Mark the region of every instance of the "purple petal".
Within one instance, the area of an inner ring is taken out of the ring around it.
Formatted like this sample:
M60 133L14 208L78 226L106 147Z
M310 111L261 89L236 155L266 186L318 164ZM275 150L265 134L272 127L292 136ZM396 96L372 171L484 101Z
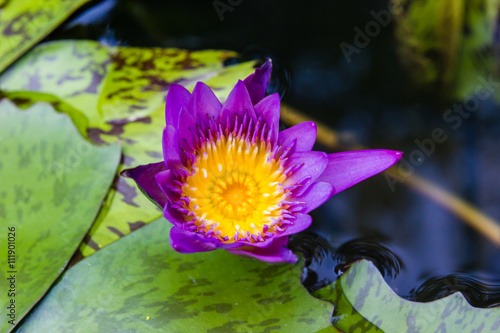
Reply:
M193 134L191 130L192 129L194 130L196 125L195 118L189 112L186 108L182 108L179 117L179 121L177 129L178 137L178 143L180 147L187 151L191 151L194 145L193 138Z
M218 117L222 107L222 105L211 89L203 82L197 82L188 105L188 109L192 115L196 118L196 115L199 115L201 119L206 119L208 114L209 117Z
M397 151L378 149L368 150L341 152L328 155L328 166L317 180L319 182L328 182L335 188L335 194L340 192L376 174L381 172L390 167L402 158L403 153Z
M158 173L165 171L165 166L164 162L160 162L151 164L142 165L132 169L123 170L121 173L121 176L133 179L137 184L139 188L151 201L163 209L167 200L166 196L158 186L156 182L155 177Z
M294 224L289 226L281 233L277 234L276 238L277 237L281 237L290 235L298 233L306 229L310 226L312 222L312 217L309 215L300 213L296 215L297 219L293 222Z
M186 216L175 208L171 207L171 205L179 200L180 195L172 191L170 187L176 187L176 185L173 181L174 177L170 170L166 170L158 173L155 178L157 185L163 192L167 199L167 200L164 206L163 213L164 217L171 223L180 228L182 228L182 226L186 221Z
M219 242L215 244L218 247L216 248L227 249L225 250L239 248L247 246L250 246L259 248L263 248L268 247L272 244L275 239L272 237L260 242L253 243L241 240L239 241L228 243Z
M165 171L158 172L155 176L155 180L158 188L165 194L167 198L170 202L174 202L178 200L179 196L179 195L171 191L168 187L171 186L176 186L173 182L173 174L169 171L171 170L163 170Z
M166 220L173 224L175 226L179 228L183 228L182 227L185 222L185 216L176 209L171 207L170 208L170 203L167 201L163 211L163 214Z
M309 186L300 196L294 199L298 201L305 202L306 204L305 210L302 212L308 213L318 207L334 195L334 189L332 185L328 183L324 182L316 182Z
M164 207L163 212L164 217L171 223L178 227L182 227L183 223L187 222L186 221L186 216L175 208L171 207L171 205L179 200L180 195L172 191L171 188L176 186L173 181L174 177L170 170L165 170L157 174L155 178L158 186L162 191L167 198L167 201Z
M257 242L253 243L244 241L241 241L239 242L243 244L241 245L249 245L254 247L263 248L270 246L273 243L274 239L275 238L269 238L261 242Z
M273 124L275 129L279 129L280 105L280 95L276 93L263 98L260 102L255 105L255 110L257 117L262 114L264 121L271 127Z
M170 232L170 244L174 250L180 253L188 253L203 252L212 251L216 249L213 245L209 243L205 243L199 240L189 237L188 233L175 226L173 226Z
M253 104L257 104L260 100L264 98L269 82L271 74L272 68L272 64L269 58L265 63L252 74L247 77L244 82L249 93Z
M275 239L269 247L265 248L258 248L250 246L246 246L241 248L226 250L233 254L239 255L248 256L264 261L272 263L279 263L283 262L294 263L297 261L297 257L293 253L293 252L285 247L288 242L288 237L283 237Z
M171 163L177 164L180 160L178 145L178 138L177 131L172 125L167 125L163 132L163 137L162 141L163 153L164 160L167 167L172 167Z
M292 142L293 140L297 139L297 142L295 150L298 151L311 151L316 140L317 132L317 127L315 123L310 121L301 123L287 129L279 133L278 142L280 146L286 146Z
M328 156L325 152L311 151L304 151L302 152L296 152L291 155L288 159L286 166L289 167L296 165L302 165L298 170L294 171L291 175L286 178L285 184L289 185L297 183L305 177L311 177L307 183L303 184L304 187L315 181L324 171L327 166L328 162Z
M254 119L256 118L255 111L247 89L243 81L239 80L236 85L230 93L227 99L222 108L221 115L221 120L224 120L228 114L232 117L235 113L239 117L244 115L247 111L249 116Z
M180 85L176 84L171 84L169 88L168 93L166 99L166 106L165 110L166 126L171 125L177 127L179 116L180 111L182 107L187 107L191 95L187 89Z

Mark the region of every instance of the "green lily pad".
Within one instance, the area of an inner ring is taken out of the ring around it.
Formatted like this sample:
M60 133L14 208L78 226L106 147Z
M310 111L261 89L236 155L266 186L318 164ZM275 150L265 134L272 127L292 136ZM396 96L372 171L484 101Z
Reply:
M424 303L412 302L399 297L386 283L377 269L371 262L363 260L354 264L334 283L313 293L316 297L330 301L334 304L333 323L335 327L345 332L374 332L378 331L391 332L497 332L500 328L500 308L485 309L473 308L459 292L447 297L432 302Z
M12 240L15 262L4 253L0 258L0 265L3 269L0 287L4 292L12 288L11 281L15 283L13 295L1 298L0 305L4 311L13 299L15 302L15 319L14 323L18 323L27 312L46 292L69 262L95 218L113 179L120 159L120 146L116 144L103 147L94 146L81 137L67 115L58 113L48 104L36 104L26 111L22 111L5 99L0 104L0 209L1 243L6 252L8 241ZM6 331L13 327L4 316L0 324L0 331ZM6 280L11 275L15 276L13 281ZM7 228L13 228L12 235L8 233Z
M168 237L171 224L161 218L80 262L67 271L61 280L48 294L20 328L19 332L123 332L127 331L146 332L314 332L331 327L330 319L332 311L331 304L311 297L299 281L301 265L270 265L266 263L240 258L222 250L185 255L175 252L169 244Z
M43 38L54 29L71 14L89 0L9 0L0 2L0 73L31 47Z
M221 100L225 99L236 82L252 73L254 61L225 67L224 60L238 55L234 52L209 50L203 51L191 51L175 49L111 47L103 46L94 41L59 41L40 45L29 53L0 78L0 88L7 97L25 106L39 100L50 102L60 111L68 113L83 135L98 143L109 143L122 140L124 158L120 169L156 162L162 159L161 137L164 126L164 102L170 83L179 83L191 90L198 81L203 81L210 86ZM136 229L162 216L162 212L149 202L137 189L133 181L117 177L98 217L81 249L83 256L87 256Z
M205 81L221 97L225 98L237 80L253 72L254 61L224 68L223 61L238 55L234 52L213 50L193 51L174 49L122 47L104 46L94 41L78 41L56 41L40 45L30 52L0 78L0 89L6 93L25 92L24 98L31 99L30 93L50 94L80 111L88 118L90 128L102 130L95 133L96 139L103 136L102 140L108 141L123 133L125 124L140 121L145 122L147 117L154 113L159 107L164 105L164 99L171 83L181 84L192 89L197 81Z

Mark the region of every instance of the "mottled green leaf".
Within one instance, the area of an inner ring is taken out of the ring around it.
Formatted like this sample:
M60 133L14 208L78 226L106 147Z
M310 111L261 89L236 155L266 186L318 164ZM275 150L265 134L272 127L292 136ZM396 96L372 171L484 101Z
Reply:
M240 258L222 250L186 255L175 252L168 243L170 224L162 218L154 222L78 263L65 273L62 279L49 293L21 327L19 332L228 332L315 332L330 326L331 304L311 297L302 286L299 280L301 265L270 265L266 263Z
M16 324L48 289L68 263L91 225L96 215L114 177L120 158L120 146L116 144L104 147L97 147L82 138L67 115L56 113L49 104L36 104L26 111L21 111L5 99L0 104L0 236L3 254L0 258L2 273L0 288L3 294L0 303L4 313L0 326L1 332L11 328L5 317L6 308L11 298L5 294L10 286L7 277L14 273L15 284ZM7 245L8 227L15 227L15 263L7 262Z
M323 329L317 331L316 333L343 333L343 332L336 328L332 326L328 326L330 327L327 327Z
M29 53L0 78L0 90L7 92L34 92L54 95L62 101L83 112L89 121L89 127L101 129L93 134L98 138L102 136L104 141L110 140L109 136L116 137L123 129L119 127L134 121L143 121L164 104L164 98L171 82L180 84L192 89L197 81L203 81L213 88L218 96L224 98L238 79L244 77L253 71L253 62L227 67L223 67L223 60L237 56L236 52L211 50L197 51L174 49L120 47L110 47L101 45L94 41L57 41L40 45Z
M363 260L354 264L334 283L315 292L314 295L319 298L331 301L334 305L333 322L335 327L345 332L374 332L378 331L391 332L494 332L500 330L500 308L485 309L473 308L459 292L442 299L426 303L419 303L406 300L398 296L387 284L377 269L371 262Z
M416 82L431 90L437 90L444 98L463 99L467 96L475 93L478 87L483 84L477 78L488 76L494 71L495 65L493 47L500 1L496 0L422 0L415 1L400 0L392 0L395 16L397 27L396 33L400 42L399 50L402 62L407 66Z
M31 47L39 41L54 29L72 13L89 0L6 0L0 2L0 72L2 71Z
M161 138L164 125L164 100L170 83L179 83L192 90L196 82L203 81L209 85L220 99L224 100L236 82L253 72L253 62L224 67L223 61L238 54L230 51L189 51L176 49L107 47L93 41L64 41L49 43L39 46L28 54L0 78L0 89L10 98L21 104L29 105L32 101L41 99L50 102L59 110L69 114L82 134L99 143L122 140L124 157L120 169L160 161L162 157ZM162 215L137 189L133 181L129 179L117 178L100 214L90 232L90 237L81 248L82 254L86 256Z

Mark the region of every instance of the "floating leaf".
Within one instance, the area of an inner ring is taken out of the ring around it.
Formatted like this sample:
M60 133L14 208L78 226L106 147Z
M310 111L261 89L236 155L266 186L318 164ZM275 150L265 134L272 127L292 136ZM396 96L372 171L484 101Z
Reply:
M104 46L94 41L57 41L40 45L29 53L0 78L0 90L8 93L15 92L27 92L23 97L29 99L32 92L54 95L62 101L85 114L89 121L88 127L100 129L102 132L95 133L96 137L104 136L104 141L110 135L116 137L123 128L118 128L133 121L142 121L153 113L162 105L170 84L175 83L181 84L192 89L197 81L207 82L219 97L225 97L236 80L250 74L253 70L253 62L227 67L222 66L225 59L237 56L236 52L211 50L199 51L191 51L176 49L113 47Z
M352 332L356 331L369 332L381 331L388 332L492 332L500 330L500 308L485 309L473 308L459 292L442 299L427 303L419 303L406 300L398 296L386 283L377 269L371 262L363 260L354 264L333 284L314 292L315 297L331 301L334 305L333 322L335 327L345 332Z
M120 158L120 146L116 144L104 147L96 147L82 138L67 115L56 113L48 104L36 104L27 111L21 111L9 102L5 100L0 103L0 208L1 244L7 248L7 227L15 228L15 263L7 262L7 254L0 256L0 265L3 269L0 284L1 290L8 291L10 284L7 279L11 274L15 275L15 297L2 297L0 304L4 312L11 299L15 299L16 311L15 323L19 322L28 310L39 300L61 273L78 247L97 214L115 174ZM5 314L0 326L2 332L12 328L6 319Z
M74 265L49 293L20 328L19 332L100 332L123 331L152 332L313 332L330 327L331 305L310 296L299 281L301 265L270 265L262 262L243 259L223 251L217 251L185 255L175 252L170 246L168 240L170 224L162 218Z
M0 73L9 65L54 29L71 14L89 0L7 0L5 1L0 1L0 37Z
M197 81L205 81L216 93L219 98L224 100L235 83L253 72L253 62L224 67L223 61L238 54L230 51L189 51L176 49L107 47L93 41L62 41L44 44L36 48L20 60L18 64L0 77L0 90L20 104L27 105L39 99L52 103L59 110L69 114L83 135L98 143L112 142L122 139L124 158L120 169L160 161L162 157L161 137L164 124L164 100L170 83L178 83L192 89ZM90 233L90 237L81 248L81 252L86 256L162 215L137 189L133 181L129 179L117 178Z
M415 81L429 90L438 89L439 93L455 99L464 99L468 94L473 94L482 83L478 78L488 76L494 71L495 62L493 50L494 39L500 2L496 0L421 0L417 1L399 0L393 0L393 10L397 24L396 34L400 42L399 49L402 61L409 69Z

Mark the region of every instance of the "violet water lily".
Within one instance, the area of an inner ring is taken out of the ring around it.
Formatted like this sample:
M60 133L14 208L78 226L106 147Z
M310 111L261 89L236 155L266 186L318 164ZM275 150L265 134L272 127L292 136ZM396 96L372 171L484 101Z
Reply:
M344 152L331 154L312 150L317 134L315 122L305 122L279 132L280 99L278 94L265 96L271 73L271 63L268 61L243 81L239 81L229 95L225 103L221 104L209 87L199 81L191 93L180 85L171 84L166 101L166 126L163 132L163 161L124 171L123 175L133 178L146 195L163 209L165 218L173 225L170 234L170 244L177 252L190 253L224 249L234 254L249 256L269 262L295 262L298 258L286 247L289 236L310 227L312 219L308 213L339 192L390 167L402 157L402 153L389 150L371 150Z

